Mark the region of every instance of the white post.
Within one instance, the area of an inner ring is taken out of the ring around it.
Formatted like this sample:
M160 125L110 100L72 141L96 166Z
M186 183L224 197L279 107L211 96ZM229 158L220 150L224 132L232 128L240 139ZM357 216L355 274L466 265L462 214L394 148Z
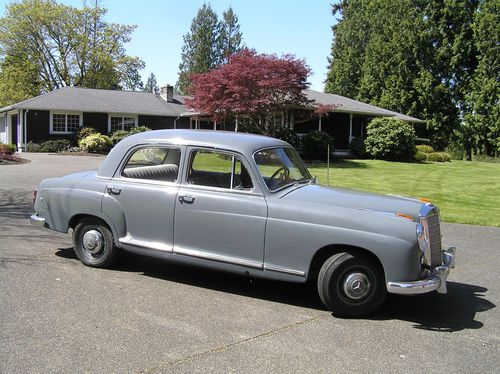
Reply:
M189 117L189 124L191 130L192 128L192 117Z
M353 138L352 133L352 125L353 115L354 114L350 113L349 120L349 125L350 129L349 136L349 145L350 143L351 142Z
M238 132L238 117L236 117L235 124L235 132Z
M293 112L291 113L290 114L290 129L293 130L294 130L294 116Z
M319 117L318 130L318 131L322 131L322 116L320 113Z
M195 129L198 130L199 128L199 121L198 117L196 117L195 122Z
M218 121L214 120L214 128L213 129L214 131L217 130L217 122Z
M24 124L23 126L24 121L23 112L22 110L18 110L17 123L17 144L18 152L22 152L22 145L24 134L23 135L23 130Z

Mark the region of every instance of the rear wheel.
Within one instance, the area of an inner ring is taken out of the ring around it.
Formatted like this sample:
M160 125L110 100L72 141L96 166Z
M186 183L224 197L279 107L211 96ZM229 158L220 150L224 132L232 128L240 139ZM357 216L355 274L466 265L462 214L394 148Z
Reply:
M348 317L356 317L368 315L376 310L384 300L386 295L386 291L383 272L379 264L370 258L359 254L353 254L343 252L334 255L327 259L321 268L318 278L318 293L323 303L332 311L334 315Z
M118 249L114 247L112 231L101 221L93 218L85 218L80 221L73 231L73 240L75 252L79 260L87 266L103 268L109 267L115 260L117 255Z

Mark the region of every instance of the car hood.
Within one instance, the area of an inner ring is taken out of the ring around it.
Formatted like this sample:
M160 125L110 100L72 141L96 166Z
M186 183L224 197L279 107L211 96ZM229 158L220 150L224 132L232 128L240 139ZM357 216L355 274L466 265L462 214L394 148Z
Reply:
M281 195L281 199L291 202L318 204L322 205L373 211L384 213L401 213L412 216L416 220L418 220L420 209L424 203L417 199L393 195L385 195L332 187L328 187L317 185L307 185L296 187L290 191L286 191Z

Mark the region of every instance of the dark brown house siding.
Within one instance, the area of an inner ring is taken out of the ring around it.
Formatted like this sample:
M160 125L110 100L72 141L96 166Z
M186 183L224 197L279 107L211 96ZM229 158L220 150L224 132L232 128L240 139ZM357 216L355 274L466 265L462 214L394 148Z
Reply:
M108 113L99 113L83 112L83 127L91 127L96 129L98 133L104 134L108 134Z
M31 110L26 113L27 123L27 140L36 143L40 143L46 140L50 137L50 111L35 110Z
M174 129L174 122L175 118L171 117L154 116L138 115L138 126L145 126L153 130L164 129Z

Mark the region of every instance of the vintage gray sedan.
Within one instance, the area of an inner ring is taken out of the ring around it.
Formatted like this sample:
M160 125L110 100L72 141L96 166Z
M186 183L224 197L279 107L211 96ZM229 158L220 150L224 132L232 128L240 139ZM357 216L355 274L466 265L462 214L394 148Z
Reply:
M34 224L65 233L72 228L75 252L82 263L89 266L106 267L112 264L121 249L171 261L238 273L248 276L295 282L316 282L320 299L337 316L359 316L371 313L381 305L387 293L419 294L436 290L445 294L447 276L454 263L455 248L442 249L438 208L429 202L403 197L373 194L318 185L295 150L287 143L273 138L254 135L213 131L162 130L142 133L128 137L115 146L97 171L89 171L42 181L35 195L35 213L30 218Z

